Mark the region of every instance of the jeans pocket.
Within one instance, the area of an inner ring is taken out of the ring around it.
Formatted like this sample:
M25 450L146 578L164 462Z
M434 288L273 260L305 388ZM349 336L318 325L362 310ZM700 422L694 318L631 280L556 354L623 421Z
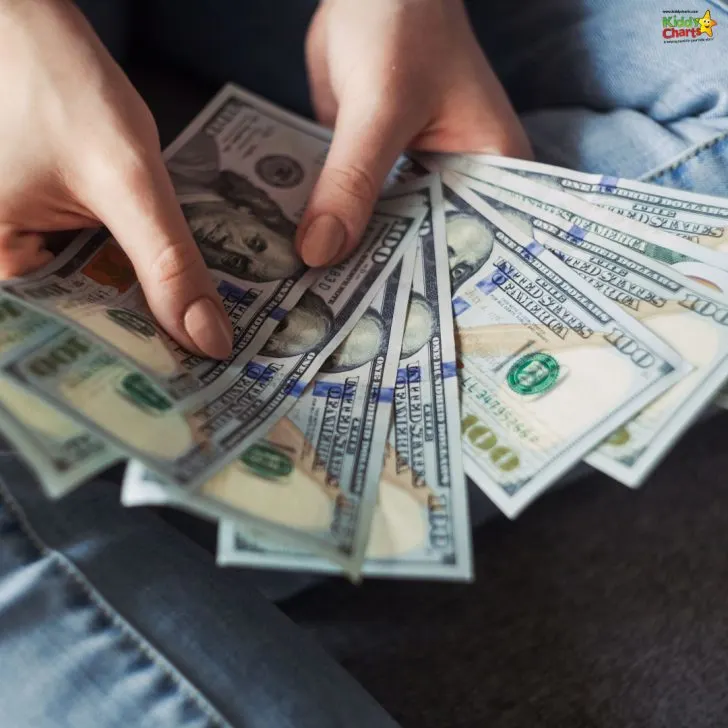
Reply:
M690 150L684 155L663 168L655 170L642 178L643 181L700 193L725 197L728 193L728 131L719 134L710 140Z

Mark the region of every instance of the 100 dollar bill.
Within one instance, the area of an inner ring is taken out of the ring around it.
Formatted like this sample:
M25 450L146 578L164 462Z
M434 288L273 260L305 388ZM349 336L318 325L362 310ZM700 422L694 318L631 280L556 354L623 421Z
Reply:
M248 446L260 439L295 403L316 372L343 341L415 239L426 210L403 203L381 203L371 219L360 248L346 262L324 271L296 308L285 317L260 354L250 361L232 384L211 396L208 389L201 400L189 400L176 406L170 393L127 361L94 340L68 329L61 329L54 337L4 363L3 373L25 389L41 397L113 443L124 452L143 461L152 470L170 483L195 489Z
M534 200L547 201L551 206L571 204L571 211L585 217L590 214L590 205L529 180L517 179L501 170L492 168L480 171L480 181L468 180L469 186L520 228L560 257L567 265L672 346L693 368L692 372L609 437L586 461L632 487L639 485L664 455L675 440L699 414L728 375L728 306L720 299L713 298L709 289L680 274L676 269L572 224L534 204ZM508 184L518 194L495 185Z
M624 422L679 380L687 368L680 356L655 335L596 290L539 243L523 233L452 174L443 174L447 234L459 359L462 405L462 430L466 472L507 515L513 516Z
M667 257L662 249L646 248L653 257L672 266L695 281L719 289L724 295L728 289L728 201L724 198L690 192L618 177L584 173L549 165L521 160L497 158L486 155L467 156L467 161L500 167L558 190L567 192L591 203L606 207L614 212L652 227L681 237L712 251L696 262L692 251L675 251ZM728 409L728 389L724 386L713 401L717 404Z
M585 173L556 166L516 159L501 159L486 155L472 155L467 158L489 165L501 167L525 177L579 197L588 202L605 207L619 214L672 234L677 235L720 253L728 254L728 202L725 198L706 195L614 176ZM728 271L728 260L721 266ZM686 276L691 271L680 269Z
M294 249L295 228L325 159L331 133L230 84L222 89L164 154L174 182L180 204L234 328L233 353L224 363L192 355L174 342L152 318L129 258L106 230L84 233L44 269L22 279L2 284L8 294L60 319L111 347L156 380L177 399L201 388L233 381L317 277L318 271L307 270Z
M53 498L60 497L81 484L92 475L108 467L122 456L111 445L47 403L42 399L25 391L9 379L0 376L0 429L37 475L45 492ZM0 363L45 340L60 328L57 322L5 297L0 296Z
M411 246L399 267L389 278L351 332L317 374L313 382L286 417L280 420L266 438L245 450L240 457L191 494L157 483L135 463L127 469L122 496L124 505L171 504L214 518L227 518L222 527L243 529L249 527L285 543L292 543L303 556L288 568L304 569L307 552L310 559L329 559L355 578L360 573L377 496L400 348L416 250Z
M393 424L362 572L365 576L452 579L471 579L470 528L460 440L459 405L445 224L439 178L430 178L400 188L400 193L416 190L426 197L430 212L421 229L401 357L394 390ZM273 537L257 525L223 522L219 530L218 563L225 565L250 566L326 572L338 570L335 565ZM290 476L304 483L309 474L298 467ZM291 440L282 433L280 449Z
M607 208L624 219L618 230L612 225L603 225L598 213L592 215L590 221L593 230L676 269L697 282L709 285L728 296L728 205L724 199L694 194L619 178L586 174L562 168L521 160L483 155L438 155L431 158L432 163L478 178L481 170L494 167L508 171L522 179L530 179L556 191L575 196L587 202ZM575 224L581 224L578 219L572 219ZM558 210L549 210L559 215Z

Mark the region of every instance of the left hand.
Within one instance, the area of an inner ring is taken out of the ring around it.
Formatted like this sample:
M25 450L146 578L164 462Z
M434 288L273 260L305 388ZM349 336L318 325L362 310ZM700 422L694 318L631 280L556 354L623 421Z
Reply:
M296 248L306 264L314 267L335 264L348 256L358 243L387 174L405 147L425 151L489 153L531 158L529 141L502 87L485 58L472 31L462 0L322 0L309 28L306 51L314 108L321 122L335 128L326 163L298 229Z

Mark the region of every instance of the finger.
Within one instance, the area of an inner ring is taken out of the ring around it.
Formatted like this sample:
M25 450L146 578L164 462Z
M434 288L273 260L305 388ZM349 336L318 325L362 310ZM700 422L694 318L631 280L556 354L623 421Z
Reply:
M27 274L49 263L54 257L52 253L45 249L42 234L17 232L5 229L0 234L0 279L8 279Z
M404 105L404 112L395 109L391 101L378 104L370 97L360 94L353 102L342 101L337 117L332 143L323 170L310 198L306 211L299 226L296 243L297 250L306 264L315 267L335 264L348 256L356 246L369 218L383 182L399 155L413 136L416 129L415 114Z
M94 216L87 212L79 213L36 203L33 207L28 208L8 209L3 210L2 218L7 226L15 230L23 230L29 233L53 233L61 231L70 231L100 227L100 221ZM32 219L32 227L28 227L27 221Z
M188 349L214 358L225 359L230 355L232 344L232 329L209 273L176 199L171 182L160 156L153 159L135 159L128 165L115 166L115 175L94 194L91 207L109 229L130 258L152 311L159 322L171 336Z
M483 63L478 76L469 82L465 80L445 94L441 105L432 116L437 121L426 128L415 141L413 148L425 151L447 151L455 153L482 153L529 159L534 158L531 146L524 129L502 86L487 64Z
M310 96L315 115L319 122L328 127L333 126L336 116L336 102L331 83L329 71L329 65L326 61L326 33L325 14L329 6L321 3L310 23L305 45L305 55Z

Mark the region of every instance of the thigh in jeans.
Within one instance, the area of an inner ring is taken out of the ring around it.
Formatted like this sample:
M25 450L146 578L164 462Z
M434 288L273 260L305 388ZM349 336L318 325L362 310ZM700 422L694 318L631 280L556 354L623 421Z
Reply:
M728 187L728 141L728 10L724 1L708 0L694 9L699 17L709 8L716 23L713 38L683 43L666 43L662 35L664 8L670 5L652 0L525 0L521 2L469 0L470 13L480 39L522 117L540 160L588 171L646 179L708 193L724 194Z
M0 726L11 728L243 728L395 728L395 724L352 678L259 593L246 575L216 568L212 557L146 509L122 509L116 484L101 476L57 503L45 498L27 469L6 452L0 458Z
M476 34L518 109L540 159L580 169L630 177L642 177L703 192L722 193L728 180L725 162L728 126L728 10L724 0L706 0L697 16L709 9L716 24L712 39L688 43L666 43L662 35L664 3L647 0L466 0ZM152 0L135 6L134 33L160 57L218 83L232 80L296 111L310 113L303 56L306 26L317 3L313 0L248 1L214 0L203 5L189 0ZM109 25L107 13L95 9L100 23ZM89 6L105 4L86 1Z

